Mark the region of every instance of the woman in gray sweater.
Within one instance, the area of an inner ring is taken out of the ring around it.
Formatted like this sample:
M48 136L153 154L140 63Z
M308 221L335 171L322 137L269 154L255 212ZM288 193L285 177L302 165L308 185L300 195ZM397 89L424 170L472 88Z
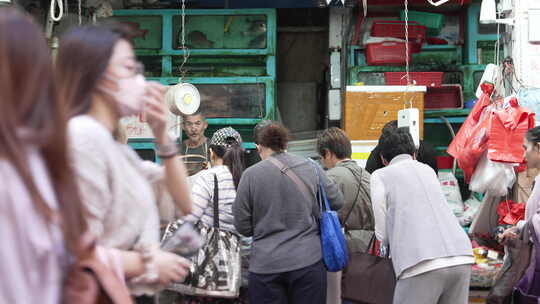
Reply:
M269 303L297 303L323 304L326 300L326 270L323 265L318 220L320 214L316 199L316 193L319 181L324 184L332 209L338 210L343 204L343 197L335 183L331 182L320 168L308 160L285 152L288 141L288 130L275 122L263 127L255 132L255 141L262 161L246 170L241 178L233 208L235 228L243 235L254 237L250 260L249 294L251 302L260 304ZM307 200L294 182L284 172L291 169L308 188L313 196L313 200ZM283 170L276 166L269 158L275 158L284 165Z

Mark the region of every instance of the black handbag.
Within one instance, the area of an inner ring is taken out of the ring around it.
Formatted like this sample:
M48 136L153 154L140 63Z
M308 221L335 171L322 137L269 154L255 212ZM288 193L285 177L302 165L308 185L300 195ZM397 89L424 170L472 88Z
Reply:
M392 304L396 282L396 278L391 259L387 257L380 257L369 253L369 247L374 253L375 241L375 236L373 236L367 251L354 253L350 255L348 266L343 273L342 286L342 298L348 300L365 304Z

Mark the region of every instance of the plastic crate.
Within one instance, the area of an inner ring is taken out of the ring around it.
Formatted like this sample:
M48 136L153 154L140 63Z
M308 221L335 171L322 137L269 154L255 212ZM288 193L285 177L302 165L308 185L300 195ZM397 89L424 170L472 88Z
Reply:
M381 43L375 43L367 44L366 51L366 61L368 65L406 65L406 43L402 42L383 42ZM411 62L412 56L412 43L409 42L409 63Z
M416 11L408 11L408 18L409 22L416 22L420 25L425 26L429 35L436 35L440 32L443 27L445 22L445 18L443 14L432 13ZM405 21L405 12L403 9L400 13L400 19Z
M443 72L410 72L409 74L411 82L417 85L436 87L441 86L444 74ZM406 72L386 72L384 73L386 85L407 85Z
M425 97L424 104L425 109L459 109L463 108L463 96L462 89L461 85L456 85L443 85L439 87L428 87Z
M371 32L371 36L376 37L391 37L396 38L405 39L405 22L401 21L374 21ZM420 43L424 42L426 35L426 27L419 24L415 22L409 22L408 28L408 32L409 40L415 40Z
M436 157L437 165L438 169L451 169L453 168L453 164L454 158L450 156L438 156Z

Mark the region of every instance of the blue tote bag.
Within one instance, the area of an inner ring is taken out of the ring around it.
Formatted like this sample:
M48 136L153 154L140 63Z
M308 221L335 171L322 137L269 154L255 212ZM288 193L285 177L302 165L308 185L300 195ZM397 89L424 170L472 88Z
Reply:
M347 266L348 260L348 256L347 245L337 213L330 209L328 200L324 186L319 174L318 194L317 198L320 209L321 218L320 221L320 229L323 260L328 271L335 272L342 270Z

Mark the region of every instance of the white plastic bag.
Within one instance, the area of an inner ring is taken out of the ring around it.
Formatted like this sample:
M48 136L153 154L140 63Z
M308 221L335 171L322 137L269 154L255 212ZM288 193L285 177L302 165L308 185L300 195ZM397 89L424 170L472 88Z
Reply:
M511 188L515 182L516 178L514 168L517 164L496 162L489 160L486 153L484 153L480 160L472 177L469 187L471 191L479 193L488 193L488 192L494 196L502 197L508 195L508 188Z
M445 171L439 171L438 176L441 186L443 192L448 203L450 208L454 214L458 218L462 216L464 211L463 201L461 195L458 182L455 176L451 172Z

